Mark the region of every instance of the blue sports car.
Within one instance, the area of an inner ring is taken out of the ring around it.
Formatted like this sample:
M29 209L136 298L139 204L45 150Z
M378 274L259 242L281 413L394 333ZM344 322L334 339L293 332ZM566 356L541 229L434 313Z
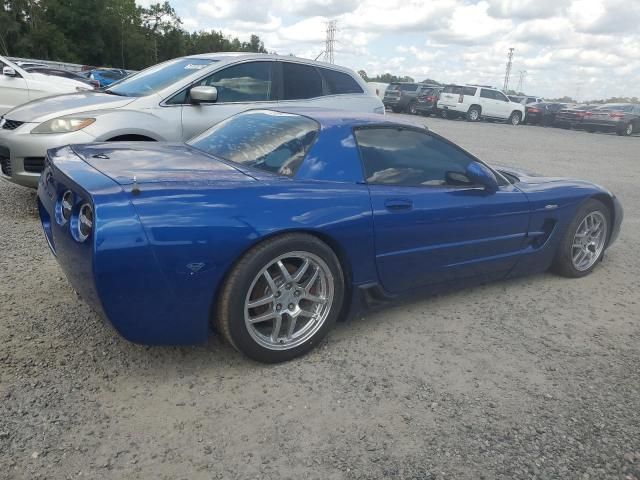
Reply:
M186 344L206 341L211 323L233 347L262 362L281 362L307 352L323 338L338 318L347 318L365 307L417 289L430 293L454 285L489 281L552 269L564 276L581 277L591 272L618 234L623 215L620 203L609 191L585 181L542 177L515 169L491 167L437 134L395 118L333 111L284 109L247 111L220 123L185 144L119 143L76 145L50 150L38 190L38 207L48 243L75 290L129 340L149 344Z

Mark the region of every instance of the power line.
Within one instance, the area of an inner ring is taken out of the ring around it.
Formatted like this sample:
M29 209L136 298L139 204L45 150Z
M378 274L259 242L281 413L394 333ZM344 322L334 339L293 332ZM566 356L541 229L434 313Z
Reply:
M503 91L504 89L505 93L508 89L512 65L512 61L514 53L514 48L509 48L508 56L508 60L506 66L506 68Z
M324 58L325 62L333 64L334 62L335 38L335 34L337 27L337 20L332 20L327 23L326 36Z

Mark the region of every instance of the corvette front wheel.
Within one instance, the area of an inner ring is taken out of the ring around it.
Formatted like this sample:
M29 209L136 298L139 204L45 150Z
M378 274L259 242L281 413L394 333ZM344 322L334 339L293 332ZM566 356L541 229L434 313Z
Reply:
M595 267L604 254L609 234L610 213L607 207L600 201L593 199L589 199L582 204L573 220L567 229L558 247L553 264L552 269L561 275L574 278L582 277L589 274Z
M331 248L315 237L304 234L287 234L264 242L256 246L241 258L227 278L218 302L217 321L218 330L232 346L254 360L269 363L286 361L306 353L316 346L332 327L341 311L344 295L344 277L338 260Z

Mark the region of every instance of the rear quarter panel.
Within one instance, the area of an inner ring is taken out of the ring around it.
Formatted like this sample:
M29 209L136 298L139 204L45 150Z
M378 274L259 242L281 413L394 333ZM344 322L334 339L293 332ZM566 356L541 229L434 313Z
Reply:
M225 184L146 184L141 186L141 193L132 200L144 229L145 234L171 296L176 302L175 312L179 317L174 326L189 322L189 331L200 332L198 340L204 341L207 335L210 316L225 277L237 260L255 244L272 236L287 232L305 232L313 234L326 241L336 252L342 262L348 282L354 285L376 281L371 208L366 185L276 179L271 182L263 181L239 185L229 182Z

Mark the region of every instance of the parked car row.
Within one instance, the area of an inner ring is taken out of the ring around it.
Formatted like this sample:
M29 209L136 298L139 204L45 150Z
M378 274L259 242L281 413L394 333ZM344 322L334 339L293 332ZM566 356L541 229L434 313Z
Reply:
M0 115L17 106L38 98L67 93L82 92L94 89L94 86L87 83L86 79L78 79L71 76L63 76L43 73L42 69L47 68L31 64L24 67L12 62L4 57L0 56Z
M631 104L575 105L555 102L545 102L542 98L534 96L507 96L499 89L484 85L453 85L442 86L405 82L390 83L383 97L384 106L396 113L435 115L450 119L462 117L473 123L482 119L504 121L514 125L525 123L532 125L554 126L583 129L590 132L607 131L626 136L640 132L640 105Z

